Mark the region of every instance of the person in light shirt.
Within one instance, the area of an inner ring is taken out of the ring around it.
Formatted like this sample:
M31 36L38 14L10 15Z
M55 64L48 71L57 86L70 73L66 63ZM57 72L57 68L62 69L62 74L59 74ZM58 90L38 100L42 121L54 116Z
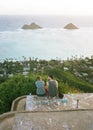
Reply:
M42 79L40 75L39 77L38 75L37 80L35 83L37 89L36 90L36 94L39 96L45 96L46 94L45 87L45 83Z

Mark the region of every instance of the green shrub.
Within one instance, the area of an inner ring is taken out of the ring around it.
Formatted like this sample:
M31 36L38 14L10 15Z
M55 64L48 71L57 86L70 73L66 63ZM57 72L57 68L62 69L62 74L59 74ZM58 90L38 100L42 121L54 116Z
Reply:
M13 100L18 97L24 95L26 95L30 93L35 94L36 90L35 84L35 80L34 80L32 75L32 77L28 76L30 77L25 77L21 75L17 75L19 76L16 76L8 80L7 82L0 84L0 113L1 113L5 112L10 111L11 105Z

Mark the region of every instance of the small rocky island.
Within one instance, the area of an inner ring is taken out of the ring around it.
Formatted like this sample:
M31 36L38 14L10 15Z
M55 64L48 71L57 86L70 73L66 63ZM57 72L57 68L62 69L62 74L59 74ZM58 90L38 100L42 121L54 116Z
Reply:
M30 29L34 30L35 29L41 29L43 27L41 27L35 23L34 22L29 25L26 24L22 26L22 29L26 29L24 30Z
M65 29L80 29L78 27L71 23L67 24L64 28Z

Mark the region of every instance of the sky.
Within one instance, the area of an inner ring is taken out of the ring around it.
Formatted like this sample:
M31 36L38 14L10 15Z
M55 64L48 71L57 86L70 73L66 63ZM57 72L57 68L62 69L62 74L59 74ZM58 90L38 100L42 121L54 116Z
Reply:
M93 15L93 0L0 0L0 15L6 14L11 15L15 14L16 15L27 15L25 14L31 15L29 14L34 15L38 14L41 15L46 15L44 14L49 15Z

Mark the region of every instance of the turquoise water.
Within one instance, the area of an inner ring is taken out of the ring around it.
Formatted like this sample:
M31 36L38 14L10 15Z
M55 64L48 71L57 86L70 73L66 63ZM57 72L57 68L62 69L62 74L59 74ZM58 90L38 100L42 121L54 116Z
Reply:
M0 59L10 58L14 58L21 59L23 55L24 56L28 58L31 57L42 59L56 59L54 58L65 59L70 58L77 55L79 57L83 55L84 56L89 56L93 55L93 28L91 23L87 26L82 26L82 21L77 23L80 28L81 29L75 30L67 30L63 29L65 21L67 23L68 23L67 19L64 18L62 25L62 28L61 26L60 19L56 21L55 20L53 25L53 19L49 20L49 18L46 23L44 19L43 18L43 22L40 18L36 17L27 17L11 16L11 20L9 16L1 16L0 19ZM43 29L35 30L22 30L21 28L23 24L33 22L33 21L40 25L40 26L43 25Z

